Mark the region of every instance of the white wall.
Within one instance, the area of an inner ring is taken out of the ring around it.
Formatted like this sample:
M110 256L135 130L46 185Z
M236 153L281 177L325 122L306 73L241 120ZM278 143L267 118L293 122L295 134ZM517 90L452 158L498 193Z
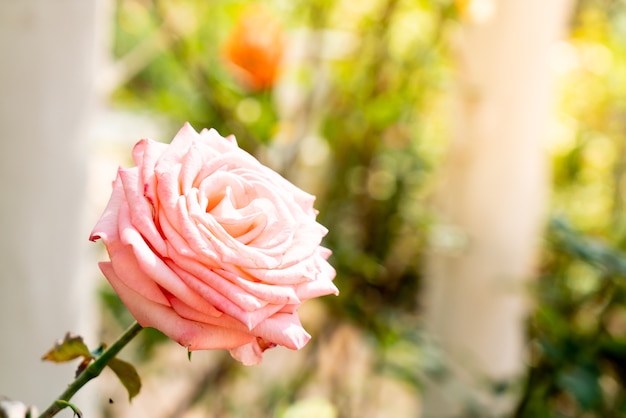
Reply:
M87 122L93 99L93 90L97 0L0 0L0 394L38 407L41 411L62 391L72 378L74 366L61 366L40 361L41 355L68 331L92 335L98 329L89 313L94 305L93 283L95 276L84 273L90 270L86 263L89 227L83 220L86 178ZM60 416L73 416L69 411Z

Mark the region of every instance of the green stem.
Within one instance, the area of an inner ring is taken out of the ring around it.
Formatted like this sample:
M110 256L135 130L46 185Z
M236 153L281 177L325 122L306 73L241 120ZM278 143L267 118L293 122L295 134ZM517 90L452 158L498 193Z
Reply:
M109 361L115 357L143 328L135 321L132 325L128 327L120 337L83 371L67 388L38 418L48 418L52 417L67 406L67 404L74 394L79 390L89 381L98 376L107 365Z

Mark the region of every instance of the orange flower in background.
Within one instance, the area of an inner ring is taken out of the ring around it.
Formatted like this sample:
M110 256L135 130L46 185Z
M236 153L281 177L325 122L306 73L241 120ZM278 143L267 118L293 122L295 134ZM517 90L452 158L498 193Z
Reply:
M286 42L284 32L279 22L266 10L257 5L246 9L240 16L226 41L224 49L225 57L233 74L243 86L253 91L258 91L270 88L274 85L279 73Z

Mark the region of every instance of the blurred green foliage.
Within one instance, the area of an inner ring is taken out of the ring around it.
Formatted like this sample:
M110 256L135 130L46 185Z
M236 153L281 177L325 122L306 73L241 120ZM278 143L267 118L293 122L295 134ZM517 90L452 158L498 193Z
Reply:
M364 2L357 7L351 2L310 1L262 3L280 21L286 33L294 33L284 55L301 57L286 64L283 84L264 91L248 91L230 71L223 47L239 15L253 2L235 1L206 2L194 1L118 1L115 53L122 61L143 43L158 42L167 46L150 55L143 68L113 94L114 100L131 108L165 113L175 128L188 120L195 128L214 127L224 135L234 134L243 148L260 156L279 153L276 169L297 182L299 171L321 178L323 183L310 192L316 193L320 221L331 231L325 244L333 249L333 265L338 269L337 284L342 291L340 297L329 301L337 313L384 334L387 324L377 324L384 310L414 311L429 214L420 202L444 137L441 93L450 81L443 33L456 12L452 3L390 0ZM323 154L324 161L312 162L311 154Z
M515 417L623 417L626 413L626 336L623 331L626 326L626 253L603 242L583 235L561 220L555 220L550 226L545 260L537 286L539 298L536 311L529 324L530 342L531 346L529 371L523 396L518 407Z
M238 0L117 0L114 50L122 80L112 99L127 108L167 116L173 131L162 135L167 139L187 120L197 129L214 127L224 135L235 134L241 146L318 197L319 220L331 231L324 243L332 249L340 297L324 299L333 316L355 324L373 337L373 345L380 352L378 368L419 388L421 372L436 372L437 355L416 326L415 311L431 215L424 203L448 133L448 111L446 107L452 71L446 33L461 21L465 1L437 0L382 0L352 1L308 0L251 2ZM548 229L540 278L534 290L538 302L529 323L529 368L516 413L517 417L617 417L626 415L626 281L626 224L624 195L626 163L626 2L613 0L584 0L577 2L569 38L555 47L555 64L559 73L558 118L551 136L550 151L553 158L553 213L572 222L554 221ZM271 89L251 90L234 73L223 48L240 15L252 3L262 4L281 24L288 39L282 76ZM112 306L117 306L114 295L107 295ZM154 335L146 347L160 339Z
M626 124L626 9L623 1L610 1L586 0L580 1L573 17L570 38L556 47L555 55L557 67L560 71L559 115L552 141L554 178L555 210L568 216L576 224L585 230L608 234L619 241L618 235L624 235L624 182L626 159L624 135Z
M556 46L555 55L560 83L558 110L559 116L551 143L553 159L553 210L556 217L547 230L543 262L540 275L534 290L537 297L536 309L529 322L530 349L528 374L515 417L621 417L626 415L626 273L624 192L626 167L625 139L626 127L626 3L618 1L582 0L578 2L572 18L570 38Z

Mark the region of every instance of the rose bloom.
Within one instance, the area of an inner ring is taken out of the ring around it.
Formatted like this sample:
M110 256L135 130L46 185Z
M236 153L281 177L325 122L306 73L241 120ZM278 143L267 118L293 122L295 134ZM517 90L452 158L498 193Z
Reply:
M239 148L233 136L224 138L214 130L196 131L186 123L169 145L146 139L139 141L132 150L135 167L119 169L110 200L90 236L91 240L103 239L111 261L100 263L101 271L141 326L156 328L189 350L228 349L233 357L247 365L260 363L264 350L279 345L298 350L311 339L298 320L297 309L307 299L339 292L333 283L335 272L327 261L331 251L319 245L327 230L316 221L315 198L298 188Z

